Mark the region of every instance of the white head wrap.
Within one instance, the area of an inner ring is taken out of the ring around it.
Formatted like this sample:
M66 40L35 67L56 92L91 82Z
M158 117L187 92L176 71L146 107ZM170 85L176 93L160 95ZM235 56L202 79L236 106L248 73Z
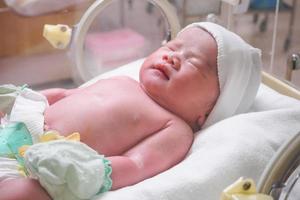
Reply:
M237 114L246 112L254 101L260 83L261 65L261 52L260 50L249 45L237 35L221 26L210 22L200 22L191 24L184 28L181 32L190 27L198 27L204 29L212 35L216 41L218 49L217 64L220 93L219 97L213 109L202 127L203 128L207 127L221 120Z

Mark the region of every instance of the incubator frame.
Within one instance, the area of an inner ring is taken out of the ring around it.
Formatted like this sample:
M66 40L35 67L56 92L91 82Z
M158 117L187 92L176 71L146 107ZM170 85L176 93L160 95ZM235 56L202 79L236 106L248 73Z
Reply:
M282 94L288 96L295 98L299 100L300 100L300 91L296 89L288 84L266 72L262 71L262 82L273 89Z
M282 199L286 200L289 196L291 192L297 181L300 181L300 132L296 134L288 141L283 145L281 147L276 155L269 163L265 169L258 184L258 191L261 193L270 194L277 199Z

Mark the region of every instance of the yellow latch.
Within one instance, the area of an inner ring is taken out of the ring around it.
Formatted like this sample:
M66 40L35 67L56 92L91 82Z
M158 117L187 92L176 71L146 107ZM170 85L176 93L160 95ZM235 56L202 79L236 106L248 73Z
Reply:
M231 185L226 188L222 193L221 198L221 200L272 200L274 199L270 196L263 194L257 193L255 184L253 180L251 179L239 178L238 180Z
M69 26L61 24L53 25L45 24L44 26L43 35L50 43L54 48L62 49L66 48L69 44L71 39L72 30Z

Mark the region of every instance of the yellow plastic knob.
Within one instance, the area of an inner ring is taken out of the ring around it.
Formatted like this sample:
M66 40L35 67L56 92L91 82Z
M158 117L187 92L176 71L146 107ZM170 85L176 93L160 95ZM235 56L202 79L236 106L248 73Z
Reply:
M257 193L255 184L253 180L248 178L243 178L241 177L235 182L229 186L225 189L223 191L221 196L221 200L272 200L274 199L270 196L263 194Z
M71 38L72 30L69 26L61 24L53 25L45 24L44 26L43 35L50 43L54 48L63 49L64 49L69 45Z

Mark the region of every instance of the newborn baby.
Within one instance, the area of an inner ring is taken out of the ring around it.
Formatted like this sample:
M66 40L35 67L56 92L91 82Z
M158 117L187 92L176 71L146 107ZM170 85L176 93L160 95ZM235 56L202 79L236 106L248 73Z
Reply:
M146 58L140 70L140 82L123 76L100 80L94 84L86 87L68 90L62 89L51 89L41 92L47 98L49 105L44 112L45 131L54 130L65 136L75 132L80 132L81 142L98 153L105 156L107 167L111 167L112 190L131 185L151 177L170 168L183 160L190 148L193 141L193 133L230 116L247 111L254 99L260 81L260 54L258 50L247 44L235 34L218 25L206 22L193 24L182 30L175 38ZM27 196L32 199L50 199L47 194L36 181L29 179L10 179L0 184L0 199L4 197L17 199L18 194L25 200ZM49 146L33 145L29 150L28 157L32 156L32 152L40 151L35 146L46 149L51 147L51 142ZM38 163L37 158L27 158L27 162L34 162ZM19 192L15 192L15 188L24 188ZM3 188L14 188L8 190ZM60 153L55 156L59 157Z

